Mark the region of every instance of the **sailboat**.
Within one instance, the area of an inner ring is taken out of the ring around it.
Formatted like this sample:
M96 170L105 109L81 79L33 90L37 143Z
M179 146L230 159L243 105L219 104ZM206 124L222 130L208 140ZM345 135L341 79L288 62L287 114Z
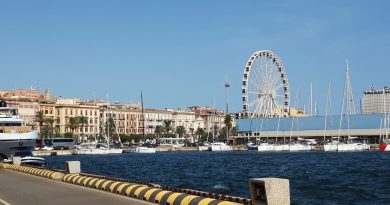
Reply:
M84 143L78 146L77 145L75 151L74 149L74 154L83 155L97 155L116 154L121 154L124 150L120 148L112 148L110 145L110 137L111 139L110 132L110 128L111 124L109 120L107 120L106 123L106 129L107 127L106 136L107 144L99 144L95 142L91 143ZM109 106L108 95L107 93L107 109L110 110ZM114 125L116 130L117 126ZM110 112L109 110L110 114L111 116L111 110Z
M275 144L273 148L275 152L276 151L289 151L290 149L289 145L285 143L285 136L283 136L283 144ZM277 135L276 133L277 137L276 138L280 137L279 136L279 132L280 124L281 117L279 114L278 118L277 131Z
M330 81L328 85L327 103L326 107L324 131L324 136L323 140L324 146L323 144L324 151L337 151L337 145L339 142L338 138L331 137L330 142L326 142L327 128L328 113L331 109L331 86ZM330 123L330 124L332 128L332 120ZM330 119L331 121L331 118Z
M257 136L255 142L257 144L249 143L248 144L247 150L250 151L254 151L265 152L274 151L274 144L269 144L268 141L268 136L266 142L261 141L261 134L263 126L264 118L262 118L261 121L260 128L259 139L257 139ZM253 121L253 118L252 119ZM256 127L257 129L257 126Z
M152 153L156 153L156 148L152 147L141 146L137 146L132 148L125 152L138 153L146 153L150 154ZM141 92L141 111L142 115L143 129L143 139L145 139L145 124L144 107L142 91Z
M292 136L292 132L293 128L294 118L292 118L292 121L290 133L290 138L289 151L309 151L314 149L314 147L306 142L307 141L299 140L302 139L298 137L297 140L298 141L292 142L291 138ZM299 109L298 98L298 91L297 89L296 105L297 109ZM298 127L299 129L298 123L299 117L296 117L296 130L298 133Z
M351 83L349 73L349 65L347 60L346 65L346 75L344 91L342 107L341 114L340 113L339 132L338 139L340 138L342 123L343 118L344 114L346 116L347 124L347 137L346 141L337 144L337 151L358 151L369 150L371 146L365 143L359 143L354 141L358 138L350 136L350 117L351 113L352 115L356 114L356 113L353 96ZM347 111L348 112L344 113L344 108L345 102L347 103L346 108L347 106Z

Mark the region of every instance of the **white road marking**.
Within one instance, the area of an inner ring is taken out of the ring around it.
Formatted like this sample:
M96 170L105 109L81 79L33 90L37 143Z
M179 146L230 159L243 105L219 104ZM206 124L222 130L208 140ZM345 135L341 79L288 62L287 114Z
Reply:
M0 198L0 203L4 205L11 205L11 204Z

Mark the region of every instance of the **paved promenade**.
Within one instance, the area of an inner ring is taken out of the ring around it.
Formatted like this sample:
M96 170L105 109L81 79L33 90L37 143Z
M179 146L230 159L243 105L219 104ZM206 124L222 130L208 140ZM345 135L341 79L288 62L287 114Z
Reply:
M151 203L137 200L123 196L112 194L111 193L87 188L44 178L9 170L1 169L0 167L0 205L28 205L85 205L89 204L100 205L104 205L108 204L113 205L121 204L136 205L150 205Z

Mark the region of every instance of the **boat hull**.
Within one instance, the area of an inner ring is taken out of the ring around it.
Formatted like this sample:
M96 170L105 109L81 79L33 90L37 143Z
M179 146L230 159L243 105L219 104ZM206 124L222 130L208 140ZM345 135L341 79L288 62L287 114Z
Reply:
M78 149L74 150L74 154L81 155L99 155L116 154L120 154L124 151L121 149L109 149L91 148L81 148L83 149Z
M215 152L231 151L233 151L233 148L231 146L223 144L221 145L214 145L212 144L209 149L210 151Z
M265 143L258 145L254 145L248 146L248 151L256 151L263 152L274 151L274 145L266 143Z
M337 151L363 151L370 150L370 145L366 144L358 143L352 143L350 144L338 144L337 147Z
M138 147L131 149L127 152L134 153L144 153L149 154L156 153L156 149L155 148L141 147Z
M313 150L313 146L309 145L297 144L294 144L290 145L290 151L308 151Z
M380 151L384 151L382 152L386 151L390 151L390 144L384 143L380 145Z
M32 151L35 147L36 145L37 133L36 131L30 131L32 132L24 133L0 133L0 158L8 158L12 156L27 156L32 155Z
M324 147L324 151L338 151L338 147L337 144L325 144Z
M199 146L198 149L200 151L209 151L210 147L211 146Z

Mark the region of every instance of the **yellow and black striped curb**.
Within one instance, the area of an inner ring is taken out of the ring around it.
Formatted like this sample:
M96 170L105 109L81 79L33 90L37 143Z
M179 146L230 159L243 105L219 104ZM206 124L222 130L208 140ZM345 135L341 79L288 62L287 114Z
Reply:
M159 204L164 205L243 205L240 203L238 203L209 198L182 193L175 192L147 186L145 185L116 181L105 179L88 176L84 176L77 174L68 174L63 177L63 181L69 183L82 186L105 191L114 193L137 199Z
M32 174L34 175L43 177L56 180L62 180L62 179L65 174L60 172L48 170L43 168L37 168L26 166L17 165L5 163L0 163L0 166L1 168L13 170L26 173Z

